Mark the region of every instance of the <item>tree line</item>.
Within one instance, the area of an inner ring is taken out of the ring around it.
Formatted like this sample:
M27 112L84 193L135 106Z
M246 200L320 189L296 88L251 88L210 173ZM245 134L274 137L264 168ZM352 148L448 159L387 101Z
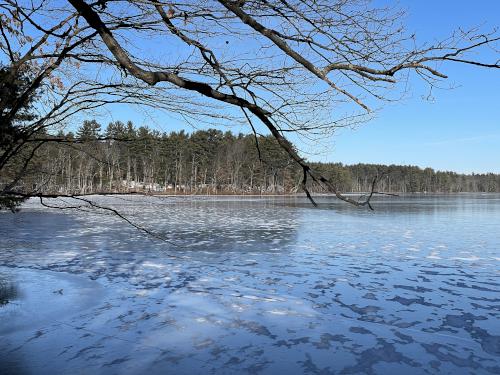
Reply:
M300 191L303 176L301 167L294 163L273 137L249 134L235 134L214 129L200 130L189 133L183 131L167 133L141 126L137 128L130 122L111 122L104 130L96 120L85 120L75 133L38 134L51 140L35 151L31 169L17 183L16 190L35 191L46 194L72 194L140 192L179 194L288 194ZM313 168L335 183L338 190L345 192L366 192L371 190L373 181L377 176L377 190L387 192L500 192L500 174L463 174L435 171L431 168L422 169L416 166L407 166L366 164L346 165L339 163L310 163ZM310 190L318 193L325 192L318 183L310 186ZM5 184L11 180L8 171L1 178L0 183Z
M399 100L407 94L409 79L421 80L429 90L441 86L447 78L445 66L459 64L499 70L500 64L489 52L498 50L500 35L496 29L461 28L445 39L426 42L406 28L403 8L342 0L288 1L190 1L170 4L148 0L122 2L70 0L55 7L50 2L4 1L0 11L0 177L0 208L12 209L33 195L43 199L44 192L78 192L167 189L176 192L289 192L300 186L314 205L310 192L312 182L344 202L370 208L371 193L359 200L343 195L341 190L364 190L371 177L354 176L350 167L320 165L321 169L346 178L335 181L320 173L300 155L290 141L296 135L317 140L341 127L355 125L371 119L374 109L386 102ZM262 137L260 158L251 149L251 137L220 134L171 134L167 136L142 130L146 138L122 140L98 136L87 140L62 134L58 140L48 134L78 116L87 116L105 112L111 104L138 105L144 109L161 110L196 123L216 123L221 127L236 122L261 129L272 137ZM415 183L413 173L407 182L397 183L390 179L380 182L395 190L444 189L441 182ZM208 147L191 138L217 137ZM448 189L470 188L450 183ZM277 143L288 155L278 152L273 142ZM157 47L153 52L144 40Z

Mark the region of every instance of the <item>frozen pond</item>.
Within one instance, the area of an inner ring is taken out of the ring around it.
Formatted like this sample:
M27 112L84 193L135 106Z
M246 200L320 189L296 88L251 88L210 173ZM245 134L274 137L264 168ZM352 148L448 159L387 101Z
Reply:
M375 201L376 212L357 209L324 196L316 210L302 198L118 197L96 198L99 203L113 206L138 223L171 240L167 243L148 237L113 216L67 210L51 210L29 201L19 214L0 213L0 374L408 374L500 374L500 194L397 197Z

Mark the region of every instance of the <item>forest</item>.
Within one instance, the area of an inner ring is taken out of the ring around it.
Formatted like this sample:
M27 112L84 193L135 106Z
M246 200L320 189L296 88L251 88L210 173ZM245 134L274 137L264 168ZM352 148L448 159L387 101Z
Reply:
M4 1L0 16L0 207L12 209L30 197L47 198L64 195L123 192L160 192L180 194L270 194L304 192L314 205L310 192L331 194L348 204L370 207L370 199L378 192L417 192L498 191L498 177L493 175L467 176L412 167L362 165L318 164L303 157L292 142L302 137L318 143L341 128L355 126L371 120L383 103L400 102L409 96L410 79L421 83L430 100L433 88L445 88L451 64L486 69L500 69L499 60L490 52L498 50L498 29L460 28L446 38L427 43L406 30L402 21L403 9L373 6L366 2L337 1L253 2L215 1L168 3L147 0L118 2L73 0L59 4ZM124 118L117 108L137 108L143 113L167 113L190 124L210 124L218 129L228 129L235 123L246 126L247 136L209 130L163 134L150 129L115 122L104 129L94 120L88 120L73 134L57 132L67 124L75 125L85 118L101 118L105 113ZM342 194L349 192L368 191L361 201ZM256 128L263 134L254 138Z
M38 149L25 150L26 155L34 154L28 171L15 187L19 191L33 191L45 194L79 194L131 192L177 194L293 194L301 191L302 170L271 135L235 134L214 129L165 133L145 127L136 127L130 122L114 121L104 128L95 120L85 120L75 133L61 131L58 135L39 134L38 139L45 137L51 140ZM371 190L374 177L378 178L376 190L386 192L436 192L440 193L463 192L500 192L500 175L490 173L468 175L411 166L365 164L345 165L338 163L312 163L311 166L335 183L338 190L345 192L366 192ZM12 165L1 177L0 184L5 185L15 177L8 172L15 173L19 166ZM319 184L311 184L310 190L316 193L326 193ZM15 163L23 163L21 158Z

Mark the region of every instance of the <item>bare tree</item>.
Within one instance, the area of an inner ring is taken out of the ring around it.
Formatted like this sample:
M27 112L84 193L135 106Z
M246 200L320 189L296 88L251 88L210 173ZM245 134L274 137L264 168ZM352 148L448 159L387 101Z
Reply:
M0 168L28 142L36 141L36 131L60 124L76 113L102 107L112 102L141 104L163 108L188 120L215 121L220 124L230 121L245 121L255 133L266 129L303 171L302 188L314 204L307 187L309 179L319 184L342 200L355 205L371 207L370 200L375 193L377 178L373 180L371 192L359 201L343 194L334 183L312 168L286 138L291 132L307 138L322 137L341 127L369 119L373 108L378 108L383 102L404 98L406 80L414 76L425 81L431 88L446 78L444 64L457 63L495 69L500 67L499 61L481 61L473 58L478 50L489 49L498 57L498 32L483 33L479 30L459 31L445 40L432 44L422 44L405 30L401 11L396 8L377 8L366 0L259 0L247 1L215 0L163 2L158 0L99 0L91 3L84 0L19 2L12 0L0 0L2 64L12 80L24 72L31 71L29 84L10 107L2 103L2 118L11 124L19 110L36 91L42 98L44 112L29 124L18 120L20 133L10 145L2 146ZM3 192L15 195L11 186Z

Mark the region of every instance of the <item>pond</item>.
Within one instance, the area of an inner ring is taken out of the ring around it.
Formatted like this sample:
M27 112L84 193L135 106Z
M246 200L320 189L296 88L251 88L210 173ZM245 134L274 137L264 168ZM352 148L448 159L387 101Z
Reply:
M314 209L303 197L142 197L136 196L92 197L99 204L116 208L130 220L169 240L165 242L148 236L113 215L44 208L34 201L27 202L18 214L0 213L0 374L425 374L500 374L500 194L423 195L377 198L374 212L349 206L330 197L318 197L319 207Z

